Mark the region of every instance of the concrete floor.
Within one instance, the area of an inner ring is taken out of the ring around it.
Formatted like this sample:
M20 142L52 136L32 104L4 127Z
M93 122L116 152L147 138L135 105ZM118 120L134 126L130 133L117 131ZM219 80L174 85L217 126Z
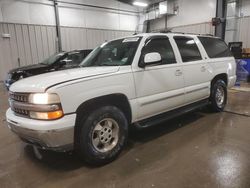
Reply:
M33 152L33 148L23 143L6 127L5 114L7 107L7 94L1 84L0 93L0 188L25 187L52 187L72 187L76 188L91 187L111 188L120 187L134 187L138 188L157 187L209 187L239 187L246 188L250 187L250 113L250 92L241 92L233 91L229 92L229 103L227 107L226 112L214 114L204 110L188 114L143 131L134 131L130 134L129 143L127 147L117 160L112 163L102 167L97 168L89 167L77 159L73 154L67 153L44 152L39 160Z

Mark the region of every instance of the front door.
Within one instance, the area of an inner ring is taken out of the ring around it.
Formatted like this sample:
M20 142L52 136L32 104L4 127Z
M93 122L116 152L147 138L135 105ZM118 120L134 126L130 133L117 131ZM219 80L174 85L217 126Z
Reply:
M145 54L153 52L158 52L161 56L162 62L156 65L147 66L144 68L135 67L133 71L136 89L137 100L138 106L137 120L143 119L148 117L162 113L178 107L183 105L184 101L184 85L182 65L181 63L177 63L173 49L170 40L165 36L155 36L147 40L141 54L143 58Z

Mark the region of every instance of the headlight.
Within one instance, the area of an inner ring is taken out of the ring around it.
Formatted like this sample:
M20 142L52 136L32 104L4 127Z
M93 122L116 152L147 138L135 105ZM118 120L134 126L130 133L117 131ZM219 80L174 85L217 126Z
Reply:
M29 103L36 104L55 104L60 103L60 99L58 95L57 94L43 93L36 93L34 94L30 94L29 97Z
M53 120L61 118L64 115L62 109L61 110L60 100L59 96L57 94L45 93L35 93L29 95L29 98L28 102L32 104L34 104L35 110L31 110L29 113L30 117L34 119L47 120ZM47 111L46 109L47 107Z

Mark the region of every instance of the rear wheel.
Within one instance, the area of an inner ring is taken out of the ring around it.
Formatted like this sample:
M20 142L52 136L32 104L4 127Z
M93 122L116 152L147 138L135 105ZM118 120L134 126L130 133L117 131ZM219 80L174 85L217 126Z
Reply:
M119 155L123 148L127 140L128 130L128 123L126 118L122 111L116 107L112 106L105 106L91 112L87 117L88 118L83 118L80 122L78 131L77 136L77 150L79 154L87 163L96 165L100 165L108 163L112 161Z
M227 87L224 81L220 79L218 80L216 80L212 85L210 99L211 105L210 105L212 110L216 112L219 112L223 111L226 105L227 101Z

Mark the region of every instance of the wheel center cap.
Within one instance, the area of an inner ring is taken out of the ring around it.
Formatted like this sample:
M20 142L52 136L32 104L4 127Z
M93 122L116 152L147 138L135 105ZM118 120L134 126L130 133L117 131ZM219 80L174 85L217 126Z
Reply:
M112 137L112 129L108 127L102 127L104 128L100 131L99 136L99 138L102 143L106 143L110 142L110 141Z

